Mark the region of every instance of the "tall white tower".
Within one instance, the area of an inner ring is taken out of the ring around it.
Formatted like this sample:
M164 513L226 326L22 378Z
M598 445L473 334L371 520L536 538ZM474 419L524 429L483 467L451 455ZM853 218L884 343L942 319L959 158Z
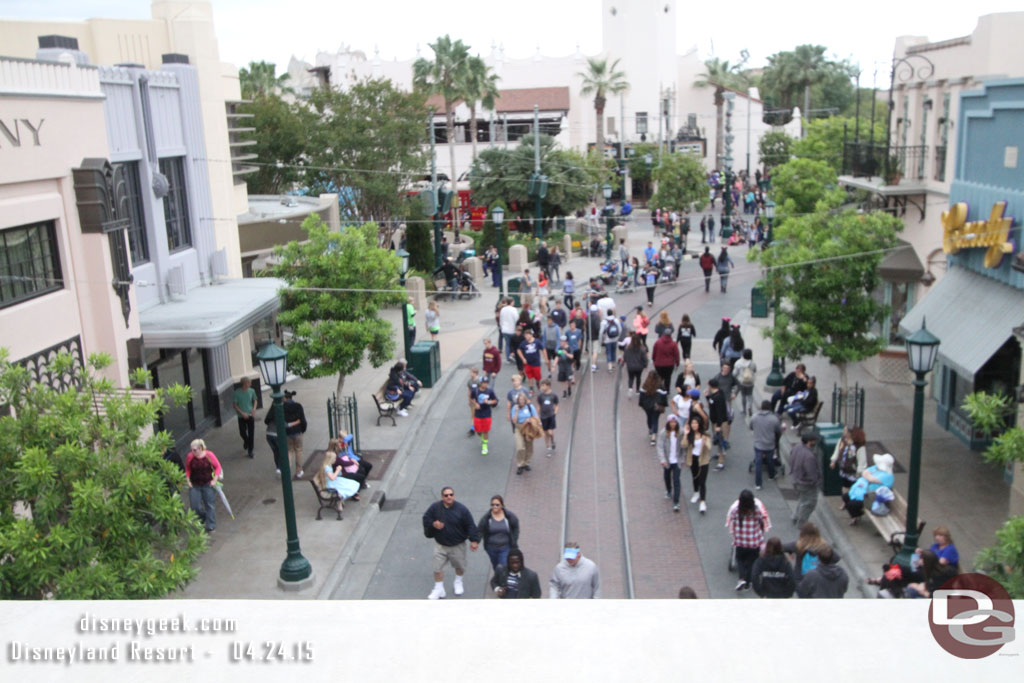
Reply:
M673 88L677 80L676 31L677 0L602 0L603 56L620 60L619 69L625 72L630 88L624 97L625 120L621 121L622 114L618 97L610 98L605 111L606 118L614 118L616 135L608 135L609 139L621 140L623 133L626 142L640 142L640 136L637 131L638 113L646 114L648 141L656 141L658 133L659 94L662 88ZM671 135L665 130L666 137Z

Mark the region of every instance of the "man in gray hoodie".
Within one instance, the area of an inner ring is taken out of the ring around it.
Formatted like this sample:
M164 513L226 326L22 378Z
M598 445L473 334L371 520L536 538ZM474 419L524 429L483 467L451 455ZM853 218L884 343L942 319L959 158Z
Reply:
M822 480L822 476L819 462L814 450L818 437L816 432L812 429L805 429L801 434L801 444L794 447L791 452L791 478L793 485L799 496L797 506L792 521L798 528L808 520L816 506L819 486Z
M761 410L750 418L749 427L753 432L753 442L755 461L755 485L757 490L761 490L762 482L762 462L767 467L769 480L775 478L774 452L776 443L783 430L782 424L779 418L771 409L771 402L766 400L761 403Z
M844 569L838 566L836 557L830 546L826 545L818 552L819 565L805 574L797 586L797 593L799 598L843 598L847 590L849 581L848 576Z
M589 559L582 556L578 544L569 542L565 545L562 559L554 569L549 585L549 599L595 599L600 598L599 572L595 563Z

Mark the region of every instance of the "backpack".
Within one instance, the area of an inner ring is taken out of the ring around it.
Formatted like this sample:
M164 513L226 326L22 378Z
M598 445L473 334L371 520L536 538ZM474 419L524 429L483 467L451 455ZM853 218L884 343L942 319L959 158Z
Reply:
M606 331L606 335L608 340L614 340L618 338L620 331L618 323L613 319L611 319L608 324Z
M755 377L750 365L742 367L740 374L740 383L745 386L752 386L754 383Z
M700 265L702 269L706 270L710 270L715 267L715 262L714 258L709 254L703 254L700 259Z
M810 571L818 567L819 561L817 556L810 552L808 552L803 555L801 566L801 575L805 575Z

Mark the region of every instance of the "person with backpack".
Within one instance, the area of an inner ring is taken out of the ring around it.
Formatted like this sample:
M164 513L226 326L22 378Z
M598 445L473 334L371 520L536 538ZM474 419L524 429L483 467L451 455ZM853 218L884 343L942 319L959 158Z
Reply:
M720 279L720 287L722 293L726 293L729 274L735 265L728 253L726 247L723 247L716 261L716 266Z
M666 388L671 386L672 375L680 363L680 356L678 347L671 337L671 330L664 330L653 346L651 357L655 370L661 378L663 383Z
M595 372L597 369L598 346L602 328L604 321L601 311L595 302L591 304L588 316L587 334L587 342L591 355L591 371Z
M614 371L617 355L617 347L622 331L621 323L615 315L614 309L608 309L605 320L601 323L599 335L600 340L606 351L606 358L609 374Z
M741 409L748 417L752 417L754 404L752 394L756 379L757 366L752 357L752 350L748 348L742 351L742 357L736 361L733 374L738 378L739 384L739 390L742 402Z
M708 230L708 243L715 243L715 220L713 215L708 217L708 222L707 226Z
M642 374L649 363L647 350L643 342L643 337L639 332L634 332L631 336L630 342L623 354L628 376L628 395L630 398L633 394L633 387L635 382L637 394L641 391L641 384Z
M713 272L715 268L715 259L710 253L710 247L705 247L704 253L700 256L699 263L700 267L703 271L705 283L705 291L710 292L710 284Z
M639 399L639 404L646 414L650 445L655 447L658 431L659 416L664 412L668 397L667 389L656 372L652 370L647 374Z
M549 315L547 319L547 324L543 331L543 339L548 371L548 376L552 375L555 362L557 358L557 352L560 346L560 342L562 335L562 327L557 324L553 316Z
M796 585L793 568L783 553L781 540L777 537L771 537L766 541L763 555L755 560L751 574L753 589L758 596L765 598L787 599L792 597L795 591Z

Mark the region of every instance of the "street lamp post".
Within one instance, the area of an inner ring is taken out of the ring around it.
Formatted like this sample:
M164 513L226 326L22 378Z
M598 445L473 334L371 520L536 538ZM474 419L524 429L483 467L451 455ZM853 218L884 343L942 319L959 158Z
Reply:
M283 403L284 394L281 388L285 382L287 352L271 342L261 350L257 357L259 362L263 379L272 389L273 407L276 417L278 460L281 477L287 536L287 555L280 568L278 586L286 590L300 590L312 584L312 569L310 564L301 552L295 516L287 437L287 426L285 421Z
M918 511L921 448L924 401L925 375L933 370L937 355L940 340L927 331L924 318L921 329L906 339L906 347L910 370L916 375L913 384L915 389L911 443L910 465L907 501L906 527L902 549L893 557L892 562L904 566L911 566L911 556L916 552L919 539L918 521L917 517Z
M408 317L408 308L410 304L406 303L402 307L401 325L403 333L403 341L405 354L403 358L410 359L410 347ZM405 287L407 276L409 269L409 263L410 253L403 249L398 249L395 254L401 259L400 282L400 286Z
M784 378L781 370L782 366L782 358L773 353L772 366L771 371L766 379L766 386L779 388L784 384ZM765 241L765 244L770 246L773 239L773 226L776 204L769 198L765 203L765 214L768 225L768 229ZM774 308L774 315L777 316L779 312L779 298L777 288L773 288Z
M499 297L499 301L503 299L505 294L504 290L503 271L503 252L502 229L504 214L504 209L499 205L492 208L492 219L495 229L497 243L498 257L498 261L496 267L498 275Z
M612 231L614 223L613 214L614 210L609 203L612 195L612 188L608 183L602 186L602 192L605 200L606 236L606 256L610 256L612 249Z

